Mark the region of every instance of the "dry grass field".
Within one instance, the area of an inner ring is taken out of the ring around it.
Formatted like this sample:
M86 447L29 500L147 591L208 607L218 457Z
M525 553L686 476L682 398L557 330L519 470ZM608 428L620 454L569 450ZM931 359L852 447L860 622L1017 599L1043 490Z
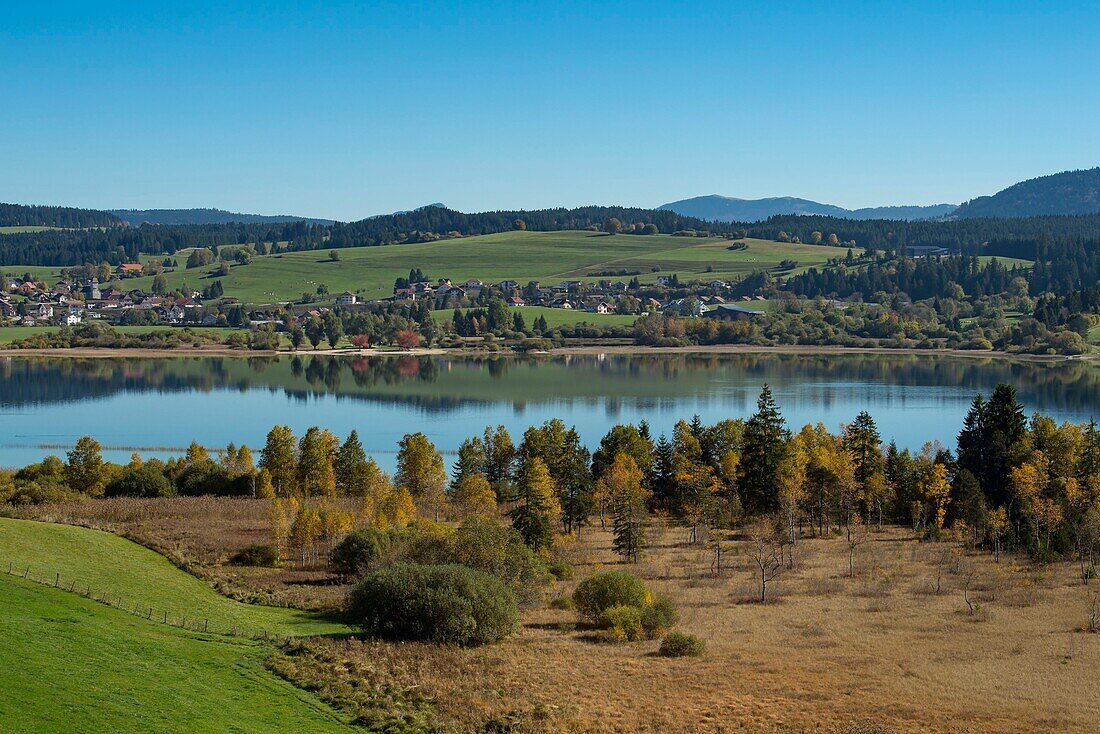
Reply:
M1085 633L1087 593L1071 564L1033 566L1018 559L969 553L951 542L919 543L900 527L873 534L855 553L855 576L848 576L848 546L842 538L800 540L795 566L769 585L769 603L756 603L757 586L744 541L732 540L720 575L713 572L708 548L687 543L683 528L658 528L643 561L630 568L616 562L609 532L590 527L563 554L576 566L576 580L560 584L543 603L525 611L521 632L501 644L471 649L333 639L314 641L299 658L299 678L319 677L310 687L336 699L371 689L398 707L413 699L431 706L445 731L472 731L491 720L513 732L731 732L735 731L920 732L1096 731L1100 717L1100 636ZM247 570L221 565L236 548L266 539L262 502L243 500L127 501L38 508L36 516L107 525L136 538L153 538L203 566L218 583L264 589L276 597L321 605L333 604L347 587L318 584L323 570ZM701 658L665 659L655 654L658 643L596 644L571 611L551 605L551 597L569 595L576 581L601 568L628 568L680 605L679 630L699 636L708 646ZM968 579L974 613L969 615L963 592Z

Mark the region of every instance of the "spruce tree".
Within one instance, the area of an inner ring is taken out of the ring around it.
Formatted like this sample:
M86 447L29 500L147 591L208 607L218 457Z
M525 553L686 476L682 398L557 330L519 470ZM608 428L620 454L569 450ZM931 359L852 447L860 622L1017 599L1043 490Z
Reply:
M739 468L738 483L745 509L752 514L767 514L773 512L778 506L777 478L780 465L786 453L786 443L790 437L785 421L775 403L769 386L765 383L758 401L758 411L745 423L741 460Z

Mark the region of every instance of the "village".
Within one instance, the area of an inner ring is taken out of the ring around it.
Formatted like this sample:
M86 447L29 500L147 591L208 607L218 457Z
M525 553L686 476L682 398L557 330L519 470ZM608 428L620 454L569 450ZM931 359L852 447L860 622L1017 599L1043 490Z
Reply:
M391 296L370 300L348 290L336 295L331 302L313 299L269 305L243 304L239 298L222 294L220 280L204 291L150 293L138 288L127 288L125 280L142 274L142 263L123 263L112 269L108 277L63 278L51 284L30 276L0 278L0 321L16 326L77 325L91 319L122 325L212 326L245 326L284 310L321 314L333 307L354 311L397 305L426 305L430 311L484 306L497 297L513 308L533 306L557 309L582 314L643 316L654 313L671 313L682 316L725 318L750 317L761 313L764 296L736 295L737 284L719 279L681 283L675 275L659 275L654 284L641 284L635 276L629 280L565 280L550 286L534 280L524 284L512 279L490 284L474 277L457 283L446 277L432 281L413 269L409 279L398 277Z

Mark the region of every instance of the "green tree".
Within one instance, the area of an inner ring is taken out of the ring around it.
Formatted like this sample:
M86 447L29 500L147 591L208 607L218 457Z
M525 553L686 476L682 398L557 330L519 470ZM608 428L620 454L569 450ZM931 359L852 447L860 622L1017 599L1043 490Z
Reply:
M349 496L361 496L365 494L368 480L368 461L356 430L352 430L338 451L334 462L336 488L337 494Z
M745 508L751 513L762 514L771 513L778 508L778 485L777 481L780 465L786 453L786 443L790 437L786 424L775 403L769 386L765 384L758 400L758 410L745 424L738 478L738 485Z
M344 334L342 321L334 312L330 311L325 313L323 320L324 334L330 348L334 349Z
M465 439L458 449L458 456L452 468L452 484L458 485L468 478L479 474L486 478L488 458L484 442L477 436Z
M602 228L605 233L612 234L616 234L621 232L623 226L621 221L618 218L612 217L605 221Z
M306 322L305 329L305 335L315 351L325 337L325 326L323 321L317 316L313 316Z
M68 460L65 470L65 480L71 490L95 497L103 494L107 475L106 467L101 455L101 446L95 439L86 436L79 439L72 450L67 454Z
M643 483L649 484L653 471L654 447L651 441L643 436L637 426L620 424L613 427L601 440L599 448L592 455L592 472L595 477L600 478L620 454L625 454L633 460L643 476Z
M168 288L167 281L163 274L157 274L154 278L151 288L153 294L163 296L168 292Z
M843 446L851 456L854 467L854 476L857 486L858 497L864 519L869 518L872 511L876 511L881 515L883 496L882 489L885 485L884 474L884 461L880 446L881 438L874 420L867 411L861 411L853 422L844 428Z
M537 551L549 550L553 536L552 527L560 514L561 508L556 497L554 482L546 465L540 457L534 456L523 461L518 472L511 500L516 504L509 513L513 526L521 535L527 545Z

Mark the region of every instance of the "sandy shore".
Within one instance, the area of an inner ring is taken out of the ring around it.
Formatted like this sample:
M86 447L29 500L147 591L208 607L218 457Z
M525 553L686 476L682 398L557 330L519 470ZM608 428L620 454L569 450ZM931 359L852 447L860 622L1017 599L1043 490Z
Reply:
M991 358L1033 362L1054 362L1071 360L1097 361L1099 354L1073 356L1011 354L1006 352L938 349L913 349L873 347L815 346L786 345L766 346L729 344L677 347L653 347L624 345L562 347L532 354L539 356L594 355L603 354L626 355L645 355L664 354L687 355L757 354L835 355L856 354L939 356L987 359ZM457 349L423 348L406 351L373 349L334 349L287 351L255 351L231 349L221 346L204 346L169 349L101 348L17 349L0 349L0 357L31 357L36 356L82 358L165 358L218 356L244 358L261 356L276 357L297 355L304 356L354 356L363 357L440 356L471 357L492 355L509 356L510 352L490 352Z

